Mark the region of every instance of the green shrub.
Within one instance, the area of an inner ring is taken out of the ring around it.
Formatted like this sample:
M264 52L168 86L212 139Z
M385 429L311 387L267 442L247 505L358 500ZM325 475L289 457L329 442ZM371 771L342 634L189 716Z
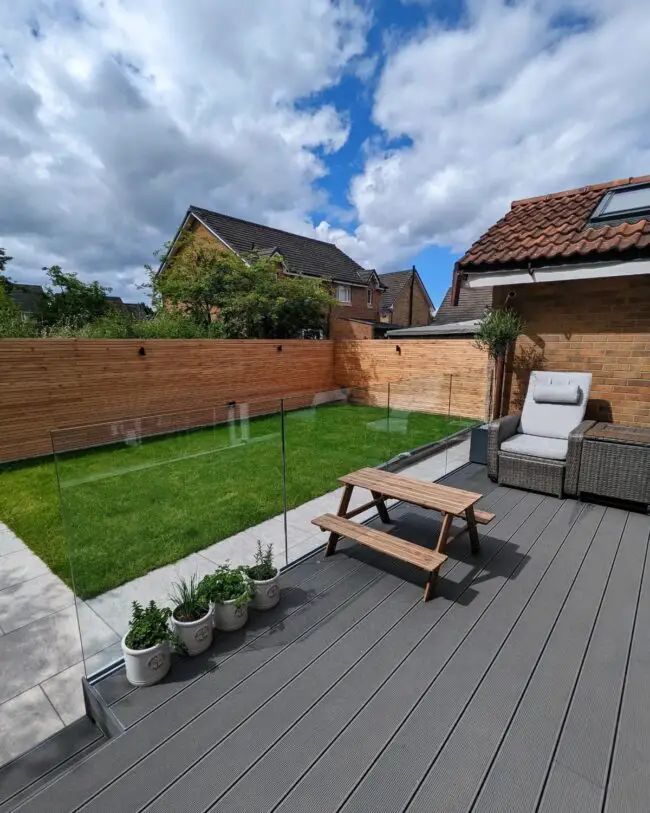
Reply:
M253 585L244 567L231 569L227 564L216 569L214 573L206 575L199 584L199 592L202 597L213 603L222 604L228 601L234 600L238 608L249 602L253 596Z
M258 581L266 581L276 576L278 571L273 562L273 547L271 543L264 549L258 539L257 548L255 555L255 564L247 568L247 572L251 579Z
M125 641L127 647L134 650L142 650L172 640L173 636L168 624L172 611L166 607L160 609L152 599L145 609L136 600L132 604L132 615L129 625L129 629Z
M174 605L173 616L177 621L184 622L196 621L204 617L209 609L209 602L199 590L199 583L196 575L192 575L189 580L181 578L173 585L170 595L170 599Z

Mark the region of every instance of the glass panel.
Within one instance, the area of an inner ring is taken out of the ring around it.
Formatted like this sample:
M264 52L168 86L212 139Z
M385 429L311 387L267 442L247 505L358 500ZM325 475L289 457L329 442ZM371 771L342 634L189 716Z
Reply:
M617 191L610 195L603 210L603 214L610 214L632 210L639 208L650 208L650 187L643 187L641 188Z
M258 538L263 544L273 543L276 557L284 557L281 401L261 400L242 403L230 403L206 409L137 418L52 432L64 529L66 536L86 673L90 675L121 656L120 638L126 630L132 601L167 603L172 582L179 576L203 575L229 559L233 565L250 561Z
M457 413L468 412L461 405L466 393L464 388L459 388L457 376L442 374L390 383L389 393L389 428L391 457L402 473L430 481L438 479L460 464L466 448L455 443L446 444L441 442L475 423L473 419ZM468 380L465 385L476 392L476 383Z
M295 560L323 543L324 537L318 529L311 524L311 519L322 513L337 513L340 496L338 477L366 466L375 466L386 462L390 456L387 407L388 385L378 385L373 387L343 389L284 398L286 479L287 487L287 551L289 561Z

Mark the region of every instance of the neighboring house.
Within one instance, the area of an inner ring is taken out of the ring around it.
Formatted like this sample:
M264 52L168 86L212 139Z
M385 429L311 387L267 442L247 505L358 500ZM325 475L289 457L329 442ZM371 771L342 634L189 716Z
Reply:
M107 296L107 299L116 309L128 314L137 319L141 319L145 318L153 313L152 309L144 303L125 303L120 297L114 296Z
M387 337L416 338L444 338L452 336L471 336L475 334L479 321L485 314L492 304L492 288L481 288L475 289L461 288L457 306L452 305L452 288L449 287L432 323L428 325L390 331Z
M44 294L42 286L33 284L27 284L12 282L9 293L9 297L18 305L23 320L31 318L36 318L40 313L43 304Z
M519 406L525 393L529 372L534 369L584 371L594 373L588 417L650 427L650 175L604 183L513 202L510 211L475 242L455 267L452 300L460 306L463 290L494 289L494 306L510 305L519 312L525 323L525 335L518 340L506 384L506 410Z
M277 256L283 272L288 275L303 275L327 280L337 303L332 308L330 316L330 335L337 335L340 329L345 330L347 326L339 323L350 319L375 321L379 320L379 305L383 287L376 272L364 269L333 244L273 228L194 206L190 206L172 243L169 254L173 255L175 245L182 234L192 232L200 239L219 244L226 251L232 251L244 259L253 251L265 256ZM165 272L163 263L158 273Z
M404 327L426 325L431 322L435 314L435 308L422 281L414 265L411 269L380 274L380 280L386 289L381 295L380 306L380 322L397 327Z

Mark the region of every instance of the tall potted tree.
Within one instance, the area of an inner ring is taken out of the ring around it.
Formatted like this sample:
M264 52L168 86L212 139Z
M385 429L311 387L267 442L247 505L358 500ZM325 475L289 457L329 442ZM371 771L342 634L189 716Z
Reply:
M489 357L494 360L494 373L492 385L492 420L501 417L502 394L504 381L505 359L510 348L522 333L524 329L524 324L521 318L512 308L502 308L490 309L480 321L475 338L475 346L479 349L486 351Z

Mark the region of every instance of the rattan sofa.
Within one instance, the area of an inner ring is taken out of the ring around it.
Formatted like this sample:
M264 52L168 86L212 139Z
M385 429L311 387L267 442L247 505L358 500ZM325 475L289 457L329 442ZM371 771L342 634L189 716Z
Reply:
M492 480L502 484L558 496L577 496L583 435L595 422L583 419L593 376L589 373L543 372L536 371L531 373L526 397L522 411L493 421L488 428L488 475Z

